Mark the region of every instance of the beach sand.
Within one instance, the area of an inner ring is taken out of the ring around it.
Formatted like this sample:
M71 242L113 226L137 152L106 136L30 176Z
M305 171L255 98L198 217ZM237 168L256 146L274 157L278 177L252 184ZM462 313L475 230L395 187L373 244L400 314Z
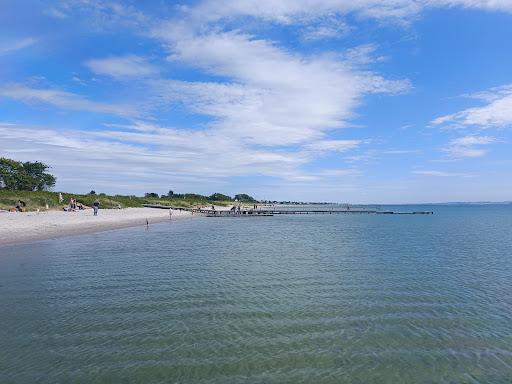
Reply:
M169 210L165 209L139 208L128 208L124 209L100 209L97 217L93 216L93 209L75 212L51 211L38 213L34 212L19 213L5 212L0 212L0 245L35 240L53 238L62 236L80 234L133 226L146 225L146 218L150 224L169 220ZM172 220L194 217L186 211L173 210Z

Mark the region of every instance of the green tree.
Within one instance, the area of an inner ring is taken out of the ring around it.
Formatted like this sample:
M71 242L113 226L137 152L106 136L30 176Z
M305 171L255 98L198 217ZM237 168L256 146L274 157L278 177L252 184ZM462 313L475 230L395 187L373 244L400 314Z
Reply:
M50 168L45 164L36 160L36 162L27 162L23 163L23 167L29 177L31 181L30 190L43 191L47 190L53 187L56 182L56 178L52 175L45 172Z
M55 185L56 179L54 176L45 171L50 167L38 161L34 162L27 162L23 163L10 159L4 158L0 158L0 187L10 190L25 191L42 191L47 190Z
M251 196L247 194L237 194L236 196L235 194L235 199L242 202L256 202L258 201Z
M214 193L208 197L209 200L214 201L231 201L232 199L231 197L220 193Z
M29 182L28 176L24 170L22 163L10 159L4 158L0 158L0 183L1 187L10 190L28 190Z

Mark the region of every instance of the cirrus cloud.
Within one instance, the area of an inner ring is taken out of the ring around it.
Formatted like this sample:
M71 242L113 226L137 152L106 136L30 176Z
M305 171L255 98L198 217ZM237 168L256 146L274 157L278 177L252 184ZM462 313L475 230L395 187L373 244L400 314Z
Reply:
M33 45L37 42L37 39L33 37L24 37L26 38L12 39L13 40L4 39L0 40L0 57L3 56L9 55Z
M449 157L454 159L469 158L474 158L481 157L487 154L488 151L483 147L497 142L496 138L489 136L480 136L470 135L451 140L448 145L443 148L443 150Z
M117 104L112 104L90 100L82 96L69 92L58 89L50 88L44 89L31 87L21 84L13 83L0 87L0 98L7 98L20 101L26 103L42 103L52 105L61 109L87 111L96 113L105 114L116 115L124 117L135 117L140 114L133 107Z
M136 55L125 55L127 56L109 57L101 59L94 59L88 60L85 64L92 72L98 75L106 75L117 79L146 77L154 75L158 73L158 69L144 58Z

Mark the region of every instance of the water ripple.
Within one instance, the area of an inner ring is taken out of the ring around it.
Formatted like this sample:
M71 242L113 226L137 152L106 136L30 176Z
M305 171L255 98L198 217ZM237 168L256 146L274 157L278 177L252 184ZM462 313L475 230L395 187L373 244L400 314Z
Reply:
M512 297L509 285L512 278L512 239L508 229L512 227L512 208L492 207L439 208L433 217L307 216L231 220L213 219L151 226L150 230L135 228L0 249L0 383L62 382L199 383L512 383Z

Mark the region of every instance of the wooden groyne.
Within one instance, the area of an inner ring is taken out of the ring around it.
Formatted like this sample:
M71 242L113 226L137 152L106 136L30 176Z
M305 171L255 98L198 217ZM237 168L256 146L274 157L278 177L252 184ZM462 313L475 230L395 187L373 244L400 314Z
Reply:
M383 214L406 215L429 215L434 213L431 211L417 211L411 212L389 211L367 210L272 210L271 213L276 215L281 214Z
M434 211L413 211L409 212L395 211L385 211L365 209L263 209L256 209L250 208L238 210L223 210L201 209L176 207L159 205L144 204L144 207L151 208L168 209L183 210L204 215L208 217L246 217L250 216L254 217L261 216L288 215L327 214L362 214L385 215L432 215Z

